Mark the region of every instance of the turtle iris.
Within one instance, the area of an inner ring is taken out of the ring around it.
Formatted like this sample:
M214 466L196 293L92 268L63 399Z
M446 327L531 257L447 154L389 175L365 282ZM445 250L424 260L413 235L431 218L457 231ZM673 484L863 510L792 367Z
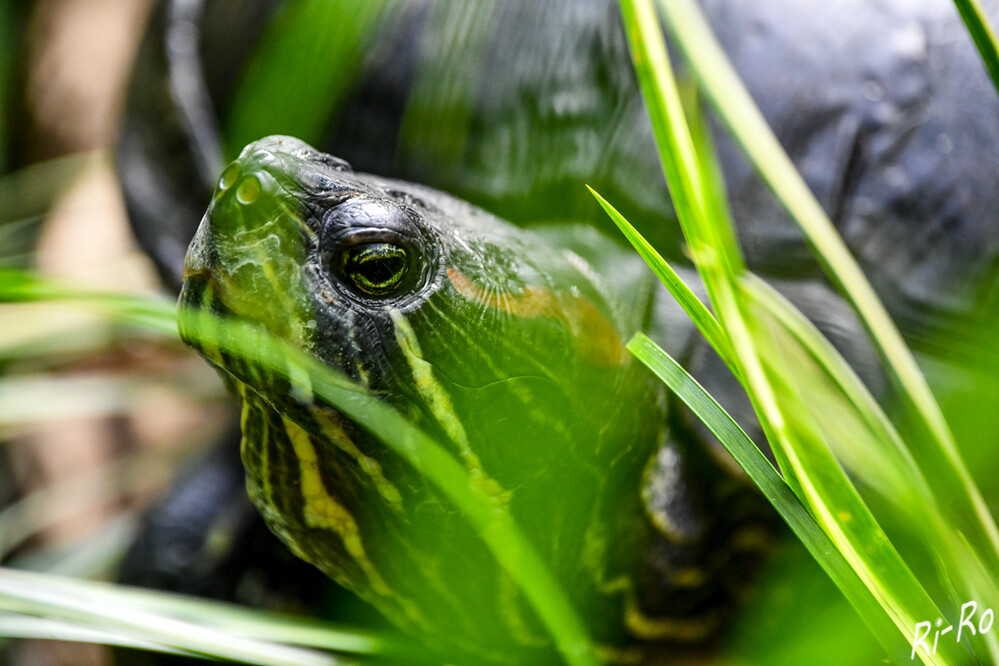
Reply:
M335 267L340 278L349 287L365 295L377 297L390 295L401 285L409 270L409 264L406 248L390 243L381 242L361 244L346 247L339 254Z

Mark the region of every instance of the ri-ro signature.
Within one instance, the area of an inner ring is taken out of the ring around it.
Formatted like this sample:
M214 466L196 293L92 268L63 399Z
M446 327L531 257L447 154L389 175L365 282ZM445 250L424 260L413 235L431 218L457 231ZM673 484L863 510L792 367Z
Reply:
M936 654L939 639L948 640L952 639L956 642L960 642L962 638L986 633L992 629L994 621L994 611L990 608L986 608L978 617L977 622L974 617L978 611L978 603L970 600L961 606L960 619L956 627L952 625L944 626L944 620L940 617L934 622L928 621L920 622L915 625L910 659L915 659L918 649L924 650L926 655ZM927 642L935 625L936 629L932 637L932 646ZM954 631L954 636L946 636Z

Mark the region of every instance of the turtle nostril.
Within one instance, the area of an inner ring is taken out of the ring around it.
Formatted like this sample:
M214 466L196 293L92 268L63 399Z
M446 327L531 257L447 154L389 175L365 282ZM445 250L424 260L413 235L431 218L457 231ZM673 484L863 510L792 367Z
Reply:
M231 187L237 179L240 173L240 169L237 163L233 162L222 173L218 183L219 190L224 191Z
M239 203L246 205L251 204L256 201L260 193L261 186L259 179L255 176L251 174L244 177L240 183L236 191L236 198Z

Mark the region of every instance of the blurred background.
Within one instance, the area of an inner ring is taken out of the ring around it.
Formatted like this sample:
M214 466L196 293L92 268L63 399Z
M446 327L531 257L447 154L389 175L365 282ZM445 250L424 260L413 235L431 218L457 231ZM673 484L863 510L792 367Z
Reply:
M135 512L161 492L179 461L219 439L228 403L220 380L203 362L174 343L78 309L32 304L0 307L0 519L0 561L19 566L50 569L57 565L70 573L107 573L135 530ZM130 292L165 293L151 262L137 247L129 227L111 153L116 137L130 66L153 3L148 0L3 0L0 4L0 254L2 266L31 267L70 284ZM1 654L19 664L102 664L104 649L75 644L34 642Z

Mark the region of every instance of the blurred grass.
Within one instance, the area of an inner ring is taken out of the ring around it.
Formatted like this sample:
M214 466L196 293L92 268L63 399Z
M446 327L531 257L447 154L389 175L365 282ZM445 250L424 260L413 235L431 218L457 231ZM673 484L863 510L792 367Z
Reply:
M212 603L198 602L194 621L176 619L160 613L144 612L136 603L127 603L128 593L120 590L109 599L100 597L96 583L89 584L47 575L0 569L0 612L6 612L8 619L29 620L33 618L48 621L46 625L52 637L71 640L83 632L108 636L116 643L141 647L165 647L172 651L179 650L183 652L270 666L331 666L345 662L331 656L213 629L210 622ZM30 625L21 624L24 631L30 630ZM147 592L135 592L140 595L152 595Z
M0 267L27 268L34 264L36 246L41 227L46 215L53 207L55 203L86 169L96 161L94 154L78 154L51 160L26 167L0 177L0 261ZM0 119L4 109L0 108Z
M321 145L333 110L341 103L353 80L351 74L356 74L369 35L378 26L387 0L367 0L363 2L335 3L324 0L288 0L275 20L270 23L237 87L230 113L223 125L226 160L235 158L243 146L266 135L283 134L295 136L313 145Z
M21 636L28 632L46 630L52 639L73 640L74 632L103 632L113 639L112 643L162 651L192 652L257 664L338 664L355 662L317 653L311 649L325 650L354 655L376 655L399 658L416 654L419 647L400 637L330 623L249 609L224 603L184 597L166 593L37 573L0 568L0 631L8 628L7 636ZM197 627L195 639L190 641L186 632ZM16 618L24 623L14 626L7 623ZM300 646L311 650L288 649L283 646ZM260 649L259 654L245 651L247 647Z

